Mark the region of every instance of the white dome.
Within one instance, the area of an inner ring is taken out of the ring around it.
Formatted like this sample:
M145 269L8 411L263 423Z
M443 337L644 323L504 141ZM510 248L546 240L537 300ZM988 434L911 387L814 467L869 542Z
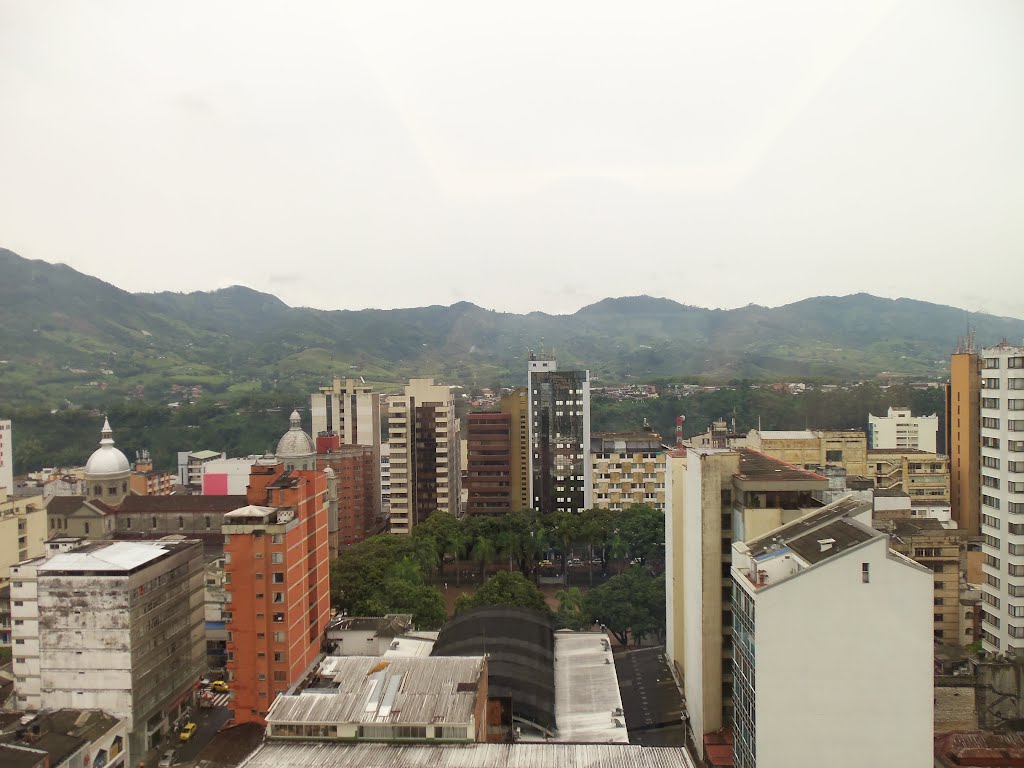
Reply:
M308 457L316 454L316 447L312 438L301 429L301 418L297 411L293 411L290 417L290 428L279 441L275 455L278 459Z
M99 478L105 478L124 475L130 472L131 468L128 460L124 454L115 447L109 420L105 420L102 431L102 437L99 448L91 455L86 464L85 474L88 479Z

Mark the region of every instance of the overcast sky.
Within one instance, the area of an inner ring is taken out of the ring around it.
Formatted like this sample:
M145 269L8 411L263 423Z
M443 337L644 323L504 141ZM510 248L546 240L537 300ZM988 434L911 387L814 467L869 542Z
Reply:
M0 244L28 257L64 263L132 291L212 289L238 283L276 294L292 305L338 308L414 306L467 300L498 310L569 312L602 297L647 293L701 306L778 305L814 295L871 291L1024 318L1024 3L1019 0L823 0L610 2L592 0L380 2L98 2L0 0Z

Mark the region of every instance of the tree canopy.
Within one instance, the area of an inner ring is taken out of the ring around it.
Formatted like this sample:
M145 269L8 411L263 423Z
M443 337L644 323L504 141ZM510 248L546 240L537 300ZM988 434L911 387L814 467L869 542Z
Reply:
M627 645L631 634L635 643L646 637L653 636L663 640L666 625L665 604L665 575L654 576L644 567L634 566L622 574L611 578L608 582L586 593L583 598L583 616L607 627L623 645Z
M469 609L490 606L507 606L522 607L545 611L549 611L543 595L537 587L520 573L512 571L501 571L485 581L481 588L474 593L467 593L460 596L456 603L455 610L457 614Z

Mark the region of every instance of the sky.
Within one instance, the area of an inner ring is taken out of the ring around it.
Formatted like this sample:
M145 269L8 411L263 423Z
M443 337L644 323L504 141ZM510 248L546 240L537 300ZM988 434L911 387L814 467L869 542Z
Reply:
M781 305L810 296L869 292L1024 318L1024 4L1017 0L777 0L761 2L551 0L485 4L477 0L320 2L0 0L0 244L28 258L63 263L132 291L206 291L238 283L275 294L291 305L338 309L448 304L464 300L502 311L566 313L608 296L649 294L699 306Z

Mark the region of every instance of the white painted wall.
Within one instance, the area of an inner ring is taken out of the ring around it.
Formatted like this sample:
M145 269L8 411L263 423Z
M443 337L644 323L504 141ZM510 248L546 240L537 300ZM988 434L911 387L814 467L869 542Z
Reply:
M755 652L756 678L756 747L758 768L815 768L827 763L832 768L862 768L867 765L927 768L933 764L932 573L888 551L888 537L880 537L857 549L805 569L795 576L757 590L747 589L756 599ZM869 562L870 583L862 581L862 566Z
M13 473L12 430L12 422L9 420L0 420L0 488L5 489L10 492L14 490Z
M871 437L871 448L885 449L894 448L912 448L933 453L937 452L938 415L934 414L927 416L912 416L909 409L895 409L890 407L886 416L876 416L869 413L869 433Z

